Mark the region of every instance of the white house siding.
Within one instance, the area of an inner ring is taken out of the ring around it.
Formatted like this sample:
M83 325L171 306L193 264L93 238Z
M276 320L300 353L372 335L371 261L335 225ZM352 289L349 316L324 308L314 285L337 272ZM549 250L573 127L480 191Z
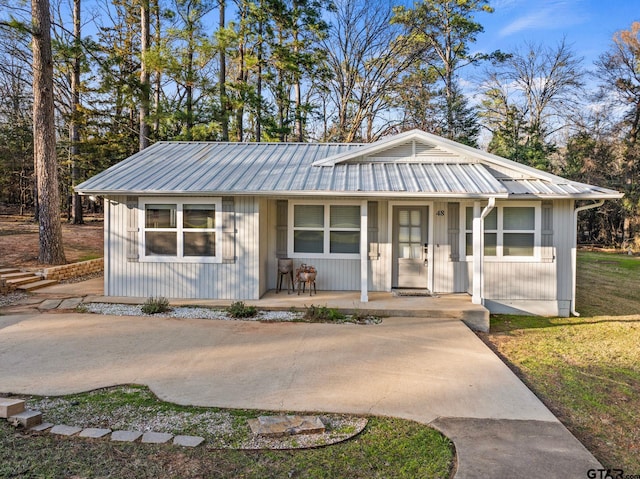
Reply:
M454 272L453 263L451 260L451 247L448 236L448 207L447 202L437 201L433 203L433 214L431 214L432 223L429 228L432 228L432 244L429 246L432 248L433 274L433 286L432 288L434 292L445 293L454 292L454 286L453 282Z
M493 313L522 313L557 316L569 316L572 291L571 251L573 247L573 200L557 200L552 202L552 246L540 262L502 262L484 261L484 291L485 305ZM472 282L472 265L469 261L467 269L470 287ZM546 222L543 216L543 231Z
M108 216L105 222L105 238L109 260L105 266L105 290L109 296L125 296L140 297L163 296L170 298L186 298L259 299L259 218L258 201L252 197L236 197L234 201L236 234L235 239L236 258L234 263L211 264L183 263L157 263L141 262L127 258L128 243L127 236L127 224L131 214L137 215L137 210L131 212L126 205L127 197L121 196L108 197Z
M574 229L575 227L573 218L575 201L571 200L559 200L554 202L554 215L553 219L555 252L557 269L558 304L560 316L569 316L570 312L573 290L572 288L574 279L572 274L571 259L571 250L576 247L574 240Z

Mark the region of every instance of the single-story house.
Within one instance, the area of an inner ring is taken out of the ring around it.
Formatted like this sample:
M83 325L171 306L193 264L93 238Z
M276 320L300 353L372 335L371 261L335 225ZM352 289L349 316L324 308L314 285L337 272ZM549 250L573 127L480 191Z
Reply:
M77 186L78 193L105 197L105 295L118 296L255 300L277 286L277 258L292 258L296 266L309 263L318 269L317 289L360 292L361 302L366 302L370 291L391 291L395 289L422 289L437 293L467 293L491 311L568 316L575 308L575 259L577 214L580 210L601 205L604 200L623 196L616 191L569 180L416 129L367 144L188 142L158 142Z

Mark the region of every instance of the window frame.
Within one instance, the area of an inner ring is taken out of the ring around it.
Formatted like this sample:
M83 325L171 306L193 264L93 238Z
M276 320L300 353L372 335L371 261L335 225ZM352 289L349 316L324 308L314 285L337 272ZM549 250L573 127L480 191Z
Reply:
M485 261L490 262L541 262L541 214L542 206L540 201L514 201L510 202L498 202L494 208L497 210L497 229L485 230L484 233L496 233L496 255L483 255ZM504 230L504 208L534 208L534 228L530 230ZM533 246L533 255L527 256L504 255L504 233L522 233L529 234L533 233L534 237ZM466 234L473 233L473 229L467 229L466 220L466 209L474 207L473 203L461 203L460 214L461 229L460 246L461 250L466 261L473 261L473 255L467 255L466 242ZM481 210L487 205L483 204Z
M139 212L138 220L139 228L139 262L165 263L222 263L222 197L158 197L140 197L138 202ZM184 233L197 232L215 232L215 256L184 256ZM184 205L194 205L215 206L215 228L184 228L183 219ZM146 208L147 204L167 204L176 205L176 228L146 228ZM176 255L146 255L146 235L147 231L168 232L176 232Z
M360 241L362 238L361 223L355 228L342 228L338 227L332 228L330 222L330 216L331 206L358 206L360 213L359 219L362 217L362 202L358 201L338 200L307 200L301 199L288 201L287 251L288 257L296 259L301 258L352 259L360 259L362 252L356 253L334 253L330 252L330 237L332 231L357 231L360 235ZM323 253L307 253L294 251L294 234L295 230L323 231ZM324 223L322 228L312 227L300 227L296 228L294 224L295 212L295 205L322 205ZM361 245L359 241L359 250L361 249Z

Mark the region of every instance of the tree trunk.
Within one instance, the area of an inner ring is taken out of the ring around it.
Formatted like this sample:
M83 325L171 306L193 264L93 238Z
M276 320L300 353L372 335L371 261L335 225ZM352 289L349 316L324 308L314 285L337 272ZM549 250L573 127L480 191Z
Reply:
M62 264L66 262L62 243L62 231L60 217L60 198L57 167L53 89L53 65L52 61L49 0L32 0L32 19L33 79L33 120L34 164L37 181L37 190L39 209L39 262L47 264Z
M158 138L160 127L160 110L161 88L162 74L160 68L156 65L154 83L154 119L153 128L154 138ZM155 40L156 46L160 46L161 36L161 16L160 7L157 0L154 0L153 7L155 22Z
M140 9L141 17L141 43L140 92L139 129L139 150L141 151L149 146L150 127L148 122L150 103L150 76L148 70L147 57L150 46L150 11L149 0L142 0Z
M71 113L71 119L69 128L71 165L71 185L73 189L80 179L80 171L78 163L80 136L79 119L80 113L80 81L81 59L81 0L74 0L73 16L74 26L74 52L73 69L71 79L71 96L72 100ZM81 198L78 193L72 190L71 211L72 224L84 224Z
M242 142L244 138L244 128L244 99L240 97L238 103L235 108L235 115L236 129L235 140L238 142ZM244 48L241 44L240 51L240 58L239 73L237 77L238 84L243 85L246 77L245 73L244 58ZM240 93L241 96L245 94Z
M221 139L223 141L229 141L229 113L228 100L226 92L226 45L222 44L219 50L219 83L220 103ZM219 15L219 25L221 31L225 28L225 0L220 0Z
M255 140L257 142L261 142L262 114L262 86L263 76L262 72L263 50L263 30L264 26L261 20L258 27L257 63L256 84L256 92L257 102L256 107Z

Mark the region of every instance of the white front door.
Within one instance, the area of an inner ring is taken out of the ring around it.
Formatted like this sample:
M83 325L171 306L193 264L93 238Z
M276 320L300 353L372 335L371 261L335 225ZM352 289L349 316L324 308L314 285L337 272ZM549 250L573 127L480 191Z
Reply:
M428 206L393 206L393 255L392 288L413 288L426 289L428 284Z

